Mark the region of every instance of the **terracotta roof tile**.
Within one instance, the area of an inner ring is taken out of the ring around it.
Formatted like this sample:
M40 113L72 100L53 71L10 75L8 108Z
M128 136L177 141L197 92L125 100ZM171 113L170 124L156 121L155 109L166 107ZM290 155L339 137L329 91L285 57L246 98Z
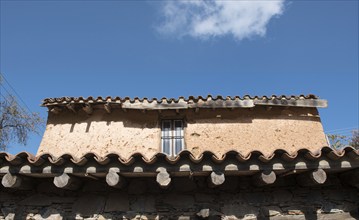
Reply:
M141 98L137 97L133 98L127 97L122 98L117 96L113 97L108 96L106 97L100 97L95 98L91 96L87 97L69 97L49 98L43 99L42 106L48 106L46 107L57 106L63 106L69 104L102 104L106 103L115 104L121 104L123 108L146 109L180 108L215 108L252 107L256 105L273 105L286 106L309 107L327 107L327 101L320 99L314 95L310 94L308 95L300 95L296 96L292 95L288 96L284 95L260 96L255 96L245 95L241 97L239 96L215 96L209 95L206 97L199 96L195 97L194 96L174 98L168 98L164 97L160 99L154 98L146 98L148 97Z
M140 153L136 153L127 158L122 158L120 154L111 153L103 157L101 157L93 153L88 153L80 158L76 158L70 154L64 154L59 157L55 157L49 153L45 153L40 155L35 156L29 153L24 152L14 155L3 152L0 152L0 165L6 161L12 165L19 165L29 163L36 167L46 162L55 165L60 166L66 163L72 163L78 166L82 166L89 161L95 161L100 165L105 165L113 162L117 162L126 165L130 165L137 161L141 161L147 164L153 164L159 160L164 161L170 164L175 164L182 158L189 158L192 162L197 163L201 162L204 157L209 158L216 163L222 163L229 157L236 158L240 163L245 163L251 160L258 160L265 163L275 159L290 161L300 158L311 160L316 160L323 156L325 156L332 160L336 160L345 156L348 156L356 160L359 160L359 151L351 147L347 147L341 150L336 150L328 147L324 147L314 153L306 149L301 149L294 153L290 154L284 150L280 149L276 150L270 155L266 156L259 151L253 151L247 155L243 155L237 151L229 151L219 158L211 151L206 151L197 156L188 151L183 151L175 157L169 157L162 153L157 154L151 158L147 158Z

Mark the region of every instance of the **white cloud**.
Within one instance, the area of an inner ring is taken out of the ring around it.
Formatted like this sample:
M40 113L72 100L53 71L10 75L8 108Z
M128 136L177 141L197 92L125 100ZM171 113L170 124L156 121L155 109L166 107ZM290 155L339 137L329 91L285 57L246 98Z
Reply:
M164 21L156 28L161 34L172 35L180 37L187 36L191 36L197 38L207 38L228 35L232 35L235 39L240 40L257 35L264 36L266 32L266 27L271 18L281 15L284 9L284 0L233 0L177 0L173 1L167 1L162 4L161 12L163 13Z

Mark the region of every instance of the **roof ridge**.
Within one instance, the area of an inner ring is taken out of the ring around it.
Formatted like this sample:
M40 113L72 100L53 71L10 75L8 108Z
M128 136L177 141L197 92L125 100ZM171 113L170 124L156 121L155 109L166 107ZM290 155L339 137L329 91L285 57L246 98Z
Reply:
M167 104L176 105L181 103L189 105L198 104L190 107L201 108L205 106L205 108L210 107L214 108L219 107L226 107L230 108L237 107L252 107L255 105L275 105L301 107L327 107L327 101L319 99L319 97L313 94L303 95L290 95L252 96L248 95L240 96L220 96L222 95L213 96L209 94L205 97L201 96L193 96L173 98L164 97L160 98L136 97L131 98L129 97L121 97L117 96L113 97L109 96L104 97L100 96L96 98L89 96L86 98L81 96L77 97L65 97L45 98L42 102L41 106L51 106L71 104L84 104L89 103L93 104L100 103L135 104L137 104L136 108L143 108L156 109L155 104L163 104L162 108L171 106ZM152 106L138 106L138 104L152 104ZM126 106L130 109L134 107ZM182 107L186 109L186 106Z

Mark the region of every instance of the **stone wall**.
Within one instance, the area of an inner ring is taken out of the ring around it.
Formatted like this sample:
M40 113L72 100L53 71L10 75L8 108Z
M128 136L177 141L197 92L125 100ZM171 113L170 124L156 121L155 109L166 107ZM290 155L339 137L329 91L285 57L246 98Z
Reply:
M260 106L253 109L200 109L197 113L193 110L182 110L178 112L173 110L163 111L151 111L129 110L125 112L119 109L114 109L110 115L103 110L95 110L91 116L82 111L75 113L67 111L56 114L50 112L45 132L37 154L50 152L55 156L59 156L65 153L69 153L76 157L80 157L89 152L97 153L102 156L115 152L126 158L137 152L142 153L145 157L150 158L161 151L161 129L160 123L161 119L185 119L184 133L185 148L197 156L206 150L210 150L220 157L225 153L231 150L236 150L245 155L253 150L257 150L267 155L271 154L275 149L284 149L291 153L295 152L299 149L306 148L312 151L316 151L327 144L322 125L316 108L276 107L270 110Z
M225 220L246 219L268 219L273 220L296 219L358 219L358 210L359 202L358 189L343 185L334 174L331 174L326 184L318 187L308 188L299 187L292 176L281 178L279 182L272 186L258 188L250 185L250 180L245 177L228 176L224 184L214 189L208 188L206 177L195 177L191 179L180 177L174 178L171 187L167 189L160 189L153 178L128 178L128 184L123 190L108 187L106 183L99 180L87 180L79 191L68 191L56 188L49 179L33 179L36 186L32 191L19 191L0 188L0 200L1 208L0 219L92 219L179 219L183 220L196 219L221 219Z

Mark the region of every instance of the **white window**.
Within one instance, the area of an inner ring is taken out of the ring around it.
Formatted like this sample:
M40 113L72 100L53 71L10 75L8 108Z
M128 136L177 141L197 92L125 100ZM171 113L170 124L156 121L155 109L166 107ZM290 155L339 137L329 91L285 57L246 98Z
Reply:
M162 136L161 138L162 152L168 155L175 156L181 151L184 149L183 127L183 121L181 120L162 120Z

